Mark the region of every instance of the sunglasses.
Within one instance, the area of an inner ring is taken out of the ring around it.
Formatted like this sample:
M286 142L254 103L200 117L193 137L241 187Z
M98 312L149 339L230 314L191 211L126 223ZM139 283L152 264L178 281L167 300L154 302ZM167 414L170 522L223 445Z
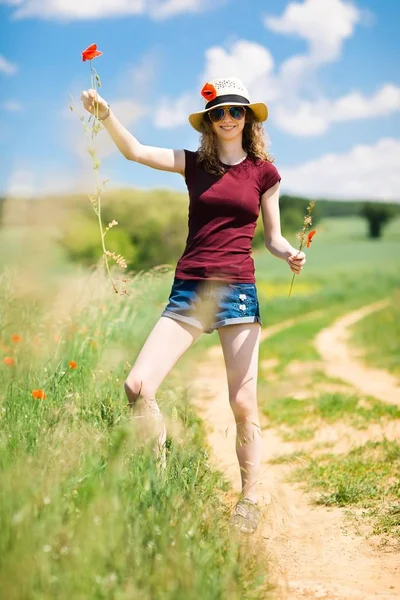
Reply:
M245 107L241 106L232 106L228 108L226 107L220 107L212 109L208 112L209 118L213 123L216 123L222 121L226 113L229 112L230 116L234 119L239 121L243 119L246 111Z

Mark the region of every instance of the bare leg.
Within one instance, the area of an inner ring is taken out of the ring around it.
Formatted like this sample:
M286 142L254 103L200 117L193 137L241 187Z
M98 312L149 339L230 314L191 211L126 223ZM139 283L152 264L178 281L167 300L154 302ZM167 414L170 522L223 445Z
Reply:
M183 354L200 335L202 331L194 327L167 317L160 317L144 344L125 382L125 391L136 418L141 420L142 431L146 437L151 436L156 440L154 448L156 458L161 456L161 460L165 461L165 451L166 429L156 398L157 391L162 382Z
M236 444L236 452L240 468L242 484L242 496L257 501L255 486L259 476L261 456L261 435L257 401L257 386L259 341L261 328L258 323L225 326L219 329L219 333L226 367L228 383L230 404L234 414L237 429Z

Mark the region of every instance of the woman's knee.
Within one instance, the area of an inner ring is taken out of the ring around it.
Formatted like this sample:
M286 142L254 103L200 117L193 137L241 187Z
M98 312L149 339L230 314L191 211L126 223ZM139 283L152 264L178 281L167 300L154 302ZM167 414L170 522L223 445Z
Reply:
M236 420L245 420L253 416L258 413L256 393L251 390L248 391L241 391L235 394L230 394L230 405L234 414Z
M154 398L157 390L150 384L152 383L146 381L146 378L134 374L130 374L124 383L124 387L129 403L132 404L140 397L147 398L147 399Z

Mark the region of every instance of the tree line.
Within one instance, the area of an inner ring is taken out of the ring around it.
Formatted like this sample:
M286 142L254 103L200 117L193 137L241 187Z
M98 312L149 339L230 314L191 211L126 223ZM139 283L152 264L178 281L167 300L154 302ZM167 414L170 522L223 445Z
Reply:
M180 193L169 190L148 190L123 189L108 191L102 199L102 219L105 225L114 220L120 224L107 233L107 244L110 250L125 257L131 269L148 269L161 263L173 264L183 252L187 234L187 216L188 198L186 193ZM42 198L26 199L14 198L6 200L0 196L0 226L44 227L51 231L58 244L62 246L70 259L88 265L92 264L101 257L100 237L97 219L89 202L80 194L64 196L50 195ZM361 216L367 220L369 237L379 239L386 224L395 217L400 215L400 204L376 202L337 201L322 199L316 201L313 213L313 227L323 218ZM301 230L309 199L282 194L280 200L281 221L283 234L287 235ZM257 225L253 243L254 250L265 243L261 217Z

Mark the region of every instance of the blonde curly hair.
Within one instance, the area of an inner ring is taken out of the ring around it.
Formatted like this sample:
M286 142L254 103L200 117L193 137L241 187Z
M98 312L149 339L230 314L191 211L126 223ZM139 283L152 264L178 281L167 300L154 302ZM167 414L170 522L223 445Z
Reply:
M208 113L205 113L203 119L203 131L200 140L200 146L198 151L199 161L208 173L221 176L228 170L219 160L218 151L217 136L213 129L211 121L208 117ZM246 120L243 132L242 145L243 149L254 162L258 159L274 162L274 157L265 149L265 135L263 127L261 123L255 119L251 109L247 109L246 114Z

